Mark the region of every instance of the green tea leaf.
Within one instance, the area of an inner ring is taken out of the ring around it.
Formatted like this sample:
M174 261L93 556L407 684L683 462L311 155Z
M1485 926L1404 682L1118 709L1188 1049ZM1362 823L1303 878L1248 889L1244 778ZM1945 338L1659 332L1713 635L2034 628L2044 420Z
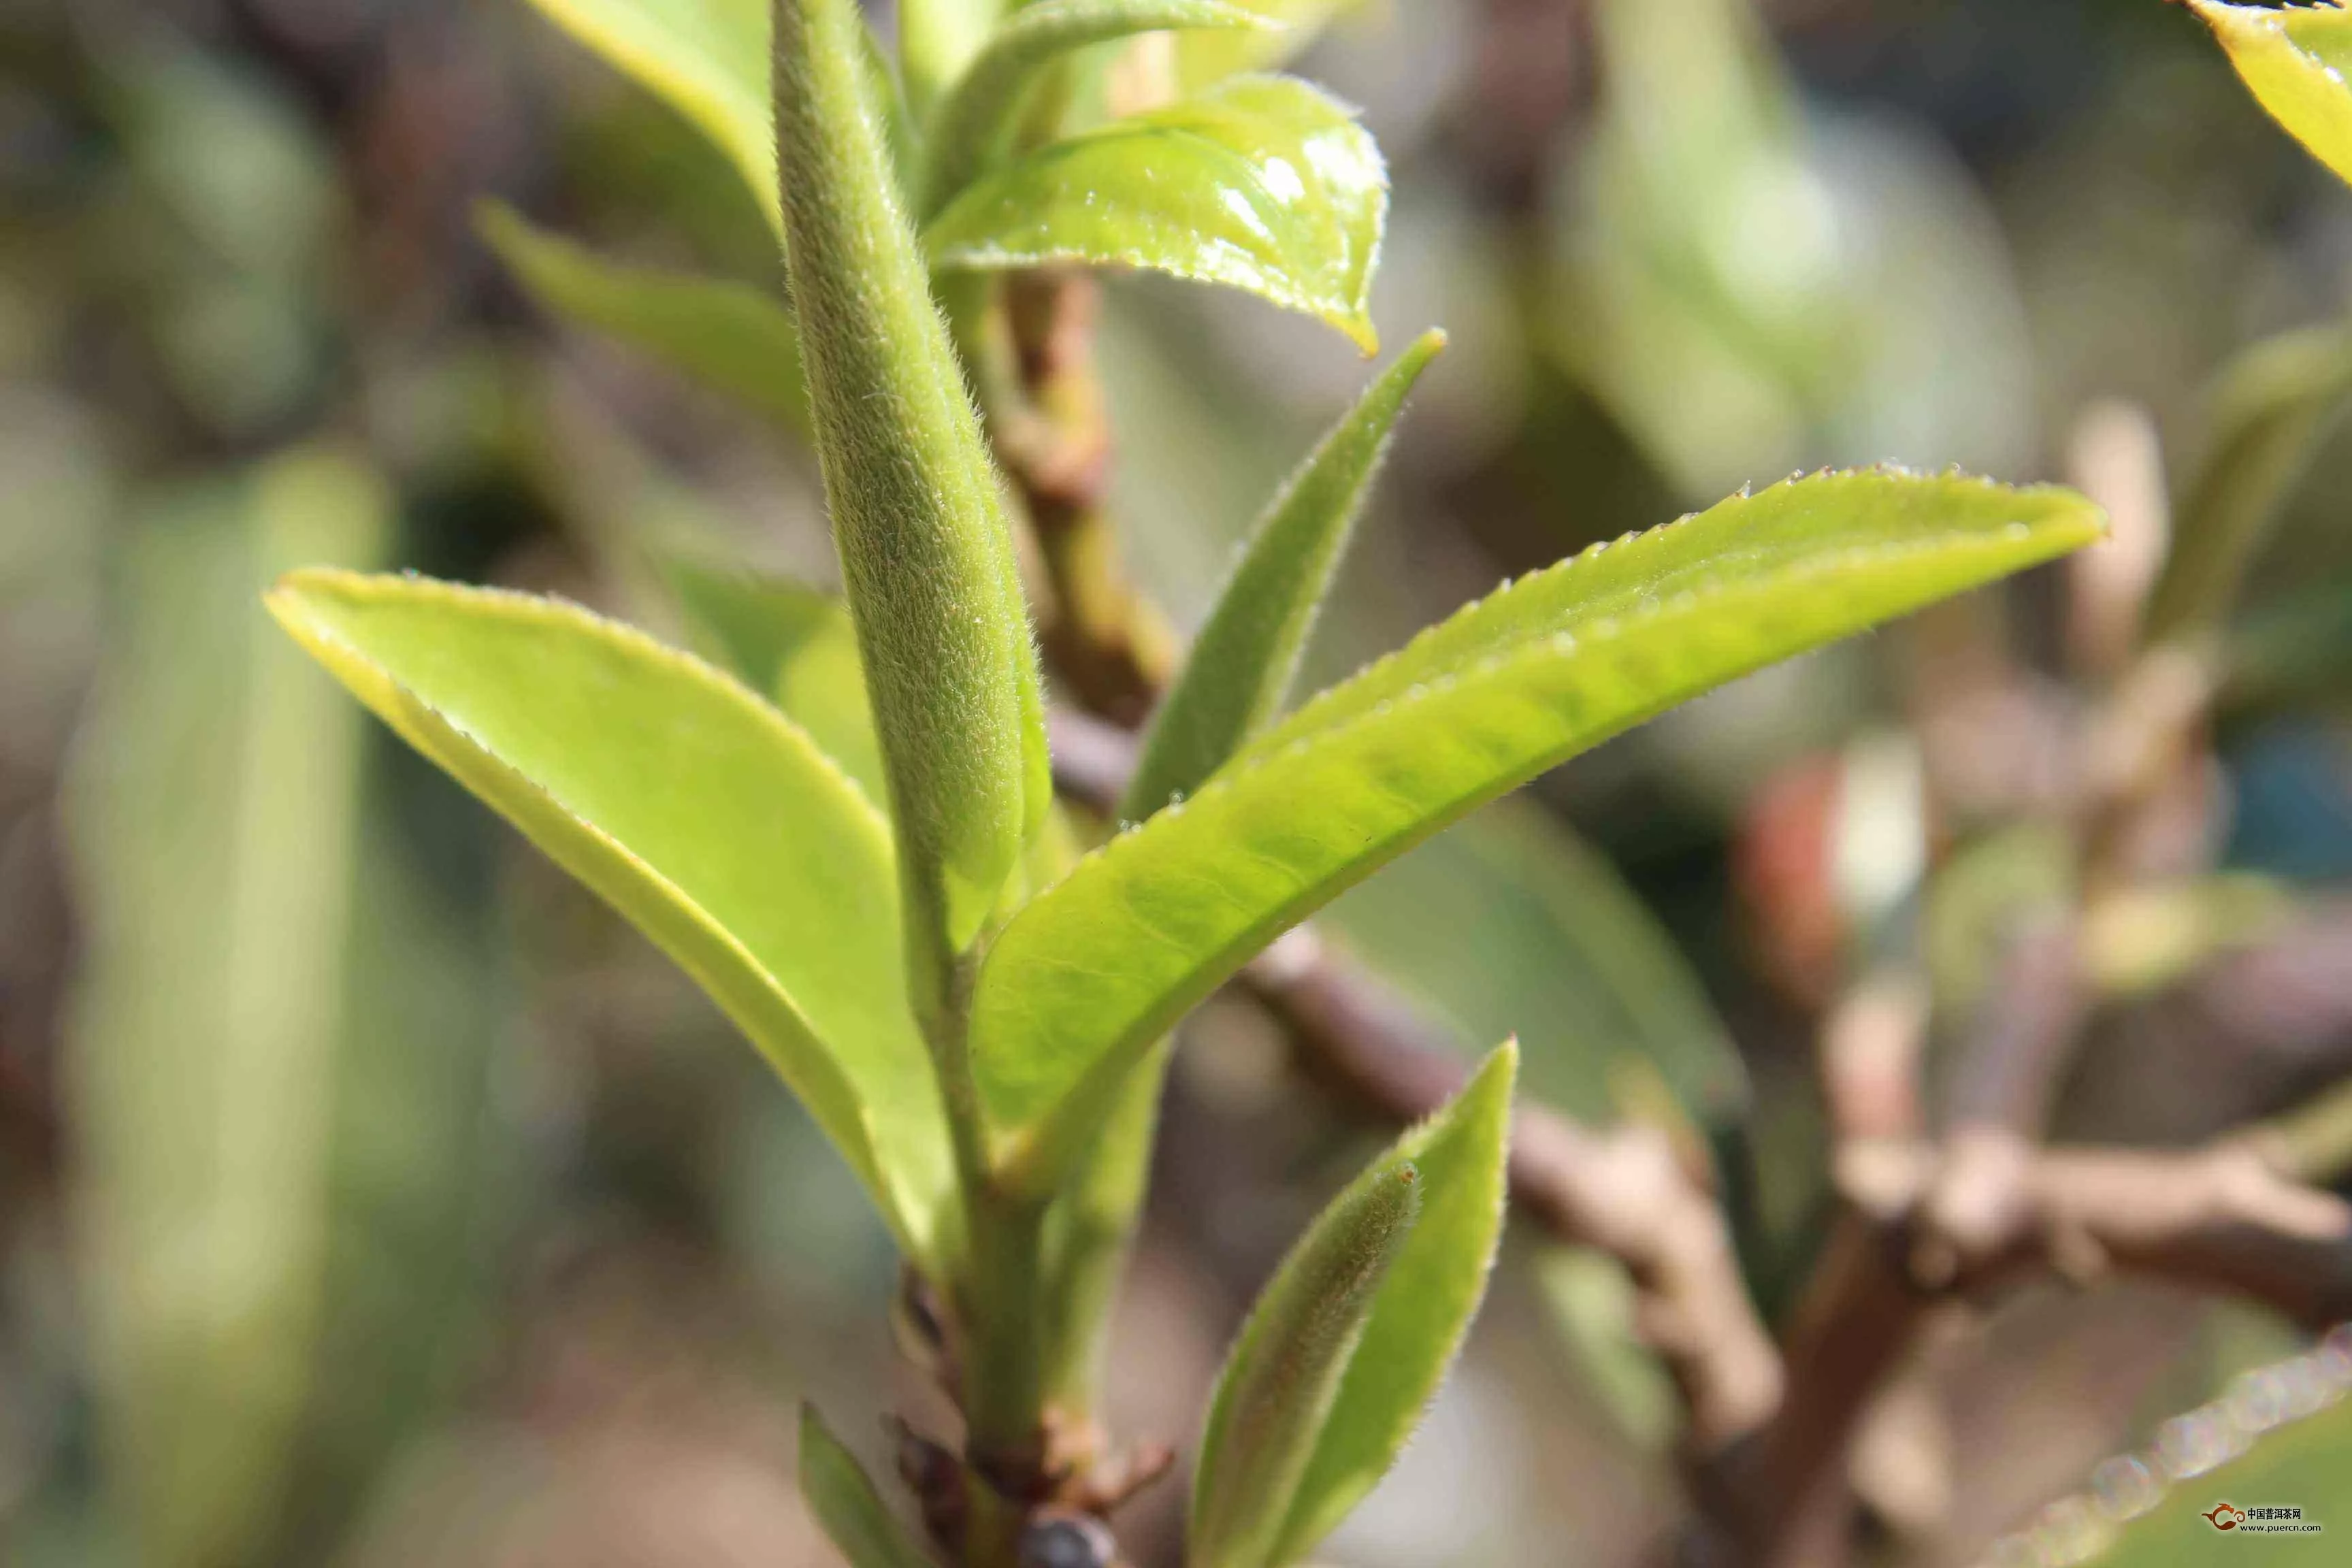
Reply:
M1290 1252L1259 1297L1219 1376L1196 1463L1186 1553L1187 1568L1271 1568L1287 1511L1329 1418L1384 1278L1413 1230L1422 1199L1420 1170L1399 1152L1378 1161L1336 1198Z
M1420 1214L1375 1290L1364 1327L1291 1500L1269 1565L1301 1560L1368 1494L1396 1460L1457 1353L1484 1294L1503 1231L1510 1116L1518 1051L1508 1042L1490 1054L1482 1068L1447 1107L1403 1137L1395 1152L1422 1173Z
M827 1428L814 1405L803 1403L800 1426L798 1475L803 1496L831 1542L853 1568L932 1568L932 1561L887 1508L858 1460Z
M78 1222L83 1228L98 1428L136 1561L188 1563L264 1562L278 1552L320 1335L334 1215L330 1123L354 1026L351 966L364 735L348 704L252 612L251 593L293 560L373 557L386 532L387 499L374 476L340 458L307 451L158 503L116 542L104 665L65 796L81 939L70 1025Z
M1002 155L1041 73L1075 49L1141 33L1180 29L1262 29L1271 25L1253 10L1221 0L1040 0L1020 10L992 35L935 110L927 144L931 161L918 211L931 216L966 186L976 169Z
M778 221L775 143L769 110L770 23L768 0L530 0L539 9L607 61L667 102L716 144L740 174L772 221Z
M1361 0L1241 0L1246 8L1274 26L1253 32L1232 31L1188 36L1177 40L1177 81L1185 91L1198 91L1241 72L1276 68L1306 49L1337 17L1361 4Z
M1474 605L1307 705L1246 747L1191 799L1114 840L1025 907L999 934L982 971L972 1013L975 1069L999 1161L1015 1184L1052 1184L1148 1045L1277 933L1417 842L1575 753L1733 677L2081 546L2099 534L2101 514L2073 492L1872 470L1792 480L1539 572Z
M1305 642L1410 390L1445 339L1433 331L1417 341L1373 384L1283 487L1255 530L1195 641L1184 668L1157 710L1120 810L1121 817L1139 820L1197 787L1248 738L1273 721L1288 693Z
M919 1012L934 1010L944 959L971 942L1052 798L1035 658L997 482L965 383L895 189L864 76L860 19L853 0L778 0L776 97L789 272L803 344L817 447L894 805Z
M286 629L394 730L510 821L677 961L761 1048L862 1178L910 1258L933 1265L945 1254L951 1180L948 1131L930 1063L908 1007L888 826L805 733L732 680L633 631L559 602L412 579L304 571L284 579L268 602Z
M686 613L694 650L725 668L769 700L814 740L874 803L886 803L887 787L850 616L840 599L795 582L683 560L670 560L662 568Z
M2152 641L2210 629L2231 612L2249 570L2323 433L2352 392L2352 333L2339 327L2321 327L2284 334L2253 346L2230 364L2212 396L2212 430L2207 452L2181 497L2174 521L2172 551L2149 602L2146 632Z
M781 301L746 284L623 265L536 227L507 207L485 204L478 216L478 230L528 291L552 312L619 340L720 391L788 429L805 435L809 421L797 330Z
M1425 843L1340 897L1318 917L1318 926L1446 1022L1465 1049L1517 1027L1524 1058L1522 1091L1592 1122L1605 1123L1628 1113L1628 1084L1654 1073L1694 1122L1718 1129L1736 1122L1747 1108L1747 1085L1742 1062L1698 977L1669 932L1610 862L1552 814L1528 799L1502 800Z
M1023 0L901 0L897 8L899 55L910 105L917 116L927 116L940 98L962 74L991 35L1006 8L1018 8Z
M1196 98L1119 120L1041 149L979 177L927 227L924 237L936 268L1000 269L1066 262L1143 268L1239 289L1324 320L1371 353L1378 342L1369 314L1369 293L1387 209L1387 174L1375 143L1345 107L1305 82L1280 77L1237 78Z
M2334 5L2275 8L2227 4L2218 0L2188 0L2192 9L2210 26L2242 79L2268 113L2342 179L2352 180L2352 92L2343 73L2352 68L2352 15Z

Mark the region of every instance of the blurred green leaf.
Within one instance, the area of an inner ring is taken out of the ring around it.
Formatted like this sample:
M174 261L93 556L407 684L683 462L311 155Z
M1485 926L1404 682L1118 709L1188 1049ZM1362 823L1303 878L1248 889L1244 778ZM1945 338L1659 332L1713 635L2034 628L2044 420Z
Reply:
M2289 333L2260 342L2231 362L2211 396L2212 419L2208 448L2175 510L2171 553L2151 597L2146 625L2150 641L2184 636L2215 627L2231 610L2250 568L2328 425L2352 392L2352 331L2324 326Z
M1244 750L1194 796L1109 843L1013 918L988 953L973 1002L974 1067L998 1157L1014 1182L1048 1189L1148 1045L1282 930L1466 813L1610 736L1739 674L2074 549L2099 535L2101 514L2082 498L2057 489L2014 489L1969 479L1869 470L1792 480L1536 573L1423 634L1404 649L1314 699Z
M908 1009L887 823L803 731L729 679L633 631L558 602L416 580L308 571L289 576L270 595L270 609L295 637L408 742L505 816L539 847L618 909L696 978L784 1077L867 1186L909 1258L934 1266L948 1248L950 1163L946 1125L929 1058Z
M746 284L623 265L536 227L506 206L492 203L480 208L477 226L526 289L553 313L607 334L734 398L787 429L805 435L810 424L797 331L782 302Z
M2225 679L2221 700L2226 709L2253 708L2340 696L2342 670L2352 667L2352 581L2336 581L2291 595L2255 612L2228 628L2223 651Z
M919 119L925 119L967 68L1007 9L1018 9L1024 0L899 0L897 9L900 62L910 108Z
M1301 653L1411 388L1446 340L1434 330L1418 340L1374 382L1282 488L1257 524L1192 646L1182 669L1157 709L1118 814L1137 821L1199 787L1244 741L1275 721L1293 682Z
M1263 77L1231 80L1189 100L1118 120L1047 146L980 176L926 228L925 240L936 268L996 269L1072 262L1143 268L1239 289L1329 322L1370 353L1377 345L1368 299L1387 208L1387 174L1376 145L1347 108L1294 78Z
M1177 76L1181 89L1196 92L1241 72L1265 70L1283 65L1301 53L1339 16L1360 5L1363 0L1241 0L1242 5L1275 26L1253 32L1233 31L1189 36L1177 40Z
M1393 1152L1370 1166L1324 1210L1262 1291L1219 1376L1197 1458L1186 1549L1187 1568L1272 1568L1290 1507L1329 1419L1386 1273L1413 1231L1422 1199L1420 1172L1408 1159Z
M1518 1052L1514 1043L1497 1048L1450 1105L1404 1136L1395 1152L1421 1172L1420 1214L1377 1287L1362 1331L1291 1499L1269 1564L1302 1560L1368 1494L1393 1464L1451 1366L1483 1299L1503 1229L1510 1118Z
M1040 1294L1046 1321L1041 1335L1047 1355L1047 1396L1057 1407L1073 1410L1095 1409L1110 1308L1118 1286L1148 1184L1170 1041L1163 1040L1129 1083L1076 1173L1047 1211L1044 1250L1048 1285Z
M1672 1380L1640 1333L1636 1289L1621 1262L1594 1249L1543 1242L1533 1258L1535 1276L1554 1326L1585 1388L1599 1405L1621 1440L1641 1455L1664 1457L1681 1422L1678 1396Z
M768 0L530 0L544 14L618 69L663 100L709 137L735 166L773 222L779 219L776 161L770 103L770 19Z
M1035 0L995 30L935 110L926 145L930 161L918 210L925 218L934 215L969 184L975 170L1003 155L1042 74L1075 49L1152 31L1265 28L1268 24L1252 10L1223 0Z
M803 1404L799 1435L799 1479L802 1493L827 1537L853 1568L932 1568L931 1560L889 1512L858 1461L828 1429L813 1404Z
M2335 5L2268 7L2226 4L2217 0L2188 0L2192 9L2210 26L2242 79L2269 114L2341 178L2352 182L2352 89L2347 86L2344 71L2352 68L2352 16Z
M101 1431L142 1562L221 1568L269 1560L288 1493L318 1342L330 1239L331 1125L340 1045L350 1025L347 966L362 735L347 705L252 613L253 590L289 562L319 556L364 562L381 550L386 501L372 475L333 456L304 452L183 500L141 523L124 549L110 655L68 791L68 823L85 942L71 1026L76 1126Z
M873 121L860 50L863 26L853 0L779 0L776 98L791 282L807 365L812 411L834 530L891 790L919 1013L940 1006L940 965L976 936L1052 799L1035 654L994 469Z
M1655 1071L1695 1122L1717 1128L1737 1121L1747 1106L1747 1085L1739 1056L1678 945L1611 864L1550 813L1529 803L1507 799L1449 829L1338 899L1318 920L1322 928L1451 1024L1465 1045L1518 1028L1527 1092L1591 1121L1606 1122L1624 1114L1628 1072Z
M849 612L837 597L798 583L681 559L665 561L662 569L686 614L694 651L719 665L769 699L820 746L878 806L887 801L886 784Z
M2114 1502L2084 1497L2060 1505L2042 1527L2052 1540L2065 1542L2067 1563L2110 1568L2202 1568L2242 1552L2263 1555L2262 1542L2247 1543L2252 1520L2221 1531L2211 1518L2225 1503L2245 1511L2263 1505L2301 1508L2304 1521L2320 1525L2323 1534L2265 1541L2289 1557L2317 1561L2329 1554L2322 1543L2344 1526L2345 1477L2352 1472L2352 1404L2339 1394L2318 1413L2241 1437L2244 1452L2167 1486L2162 1458L2126 1458L2105 1490ZM2211 1450L2231 1440L2231 1415L2218 1405L2184 1416L2175 1440ZM2117 1505L2139 1509L2119 1526L2108 1521ZM2287 1395L2274 1387L2263 1401L2274 1408ZM2297 1371L2290 1376L2326 1376Z

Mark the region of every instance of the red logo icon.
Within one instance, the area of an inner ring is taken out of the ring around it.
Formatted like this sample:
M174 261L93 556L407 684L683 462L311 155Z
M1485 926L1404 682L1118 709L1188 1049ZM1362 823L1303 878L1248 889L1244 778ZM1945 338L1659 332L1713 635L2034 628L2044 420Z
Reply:
M2244 1510L2226 1502L2222 1502L2214 1509L2201 1515L2218 1531L2232 1531L2245 1521L2247 1516Z

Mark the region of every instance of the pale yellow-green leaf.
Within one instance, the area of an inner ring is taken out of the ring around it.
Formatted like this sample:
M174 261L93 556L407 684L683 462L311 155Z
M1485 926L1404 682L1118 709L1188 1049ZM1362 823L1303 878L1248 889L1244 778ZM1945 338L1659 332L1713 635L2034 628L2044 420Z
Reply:
M2352 67L2352 14L2334 5L2269 7L2227 4L2218 0L2188 0L2192 9L2210 26L2242 79L2268 113L2340 178L2352 181L2352 88L2347 88L2344 72Z

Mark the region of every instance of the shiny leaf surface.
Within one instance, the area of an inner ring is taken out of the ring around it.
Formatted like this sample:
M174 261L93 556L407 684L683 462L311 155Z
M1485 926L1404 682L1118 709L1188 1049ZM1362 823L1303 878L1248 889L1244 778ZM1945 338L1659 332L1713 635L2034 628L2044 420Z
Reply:
M1311 86L1286 77L1238 78L1189 100L1118 121L1050 145L979 177L929 226L924 236L935 266L947 268L1011 269L1058 262L1136 267L1239 289L1324 320L1370 352L1378 342L1369 314L1369 294L1387 207L1387 174L1375 144L1349 110Z
M1270 24L1251 9L1219 0L1040 0L1023 8L994 32L937 108L927 145L931 161L919 211L931 216L965 187L975 170L1003 153L1023 108L1042 72L1077 48L1152 31L1263 29Z
M1369 389L1286 483L1252 533L1183 666L1155 713L1119 815L1137 821L1196 788L1248 738L1273 722L1288 693L1307 638L1409 392L1445 339L1433 331L1415 342Z
M2189 0L2192 9L2210 26L2237 72L2264 110L2339 177L2352 182L2352 90L2344 73L2352 68L2352 14L2334 5L2292 5L2277 8L2226 4L2219 0Z
M1192 798L1108 844L1017 914L990 950L974 1000L974 1065L999 1153L1016 1181L1051 1184L1148 1045L1274 936L1415 843L1567 758L1724 680L2084 544L2103 527L2097 510L2068 490L2009 489L1973 479L1870 470L1792 480L1536 573L1426 632L1404 649L1315 699L1243 751Z
M551 311L634 347L728 395L787 429L805 434L809 421L797 330L781 300L748 285L621 264L536 227L503 205L490 204L478 216L479 231L528 291Z
M912 1258L938 1259L950 1182L948 1135L929 1060L908 1011L887 825L807 735L743 688L697 660L563 603L404 578L304 571L283 580L268 602L286 629L398 733L501 814L676 959L762 1050L862 1178Z

